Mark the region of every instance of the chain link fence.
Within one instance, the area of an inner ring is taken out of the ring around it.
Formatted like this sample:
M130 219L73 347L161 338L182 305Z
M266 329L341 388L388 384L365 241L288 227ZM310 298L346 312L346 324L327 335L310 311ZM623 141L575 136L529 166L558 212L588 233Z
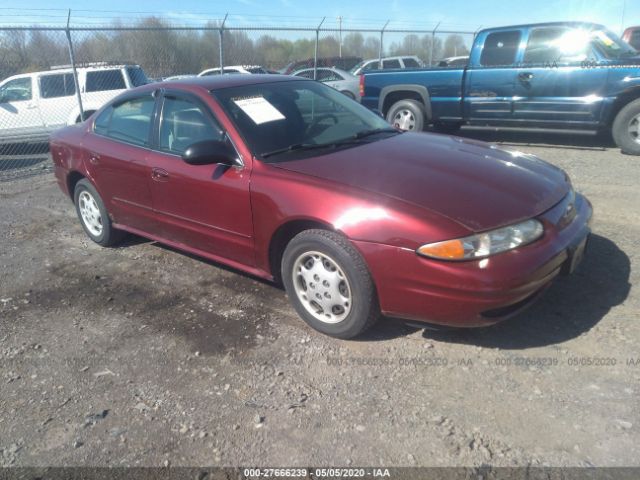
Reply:
M404 66L390 57L413 57L420 66L437 66L442 58L468 55L475 32L464 31L410 30L383 28L347 28L323 21L312 27L236 27L226 24L226 19L211 21L199 27L173 27L157 17L148 17L133 25L42 27L0 27L0 182L49 170L48 137L52 131L81 121L124 90L151 81L160 81L183 76L194 76L207 70L212 74L242 72L297 74L323 81L337 80L331 66L347 72L360 64L365 69L416 67L409 59ZM350 77L354 93L357 97L357 83ZM352 88L346 81L345 93Z

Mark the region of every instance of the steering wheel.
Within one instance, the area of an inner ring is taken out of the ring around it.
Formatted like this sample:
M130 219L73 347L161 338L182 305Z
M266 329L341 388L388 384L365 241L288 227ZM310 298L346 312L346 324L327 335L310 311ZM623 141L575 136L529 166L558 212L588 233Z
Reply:
M325 114L317 116L311 123L310 123L306 129L306 133L311 131L324 120L329 118L329 119L333 120L334 125L338 123L338 119L336 115L332 114Z

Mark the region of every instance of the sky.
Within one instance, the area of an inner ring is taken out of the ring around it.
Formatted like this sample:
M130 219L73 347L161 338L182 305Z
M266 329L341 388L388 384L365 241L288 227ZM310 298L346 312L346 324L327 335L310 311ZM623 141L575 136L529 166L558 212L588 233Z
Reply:
M145 16L154 15L162 17L176 25L202 25L208 20L220 19L229 12L228 24L238 26L289 26L314 27L326 16L324 26L336 28L341 16L343 28L380 28L390 19L389 29L418 28L431 30L440 22L440 29L470 31L493 26L550 21L571 20L593 21L607 25L612 30L620 33L623 27L640 24L640 0L517 0L321 0L230 0L226 1L170 0L108 0L57 0L3 0L0 4L0 25L61 25L66 23L66 10L71 8L73 24L86 26L109 23L116 18L125 23L132 23Z

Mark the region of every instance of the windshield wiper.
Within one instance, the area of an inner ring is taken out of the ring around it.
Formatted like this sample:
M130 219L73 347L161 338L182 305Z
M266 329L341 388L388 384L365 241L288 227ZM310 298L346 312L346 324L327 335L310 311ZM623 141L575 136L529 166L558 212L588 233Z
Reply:
M330 147L332 145L318 144L313 144L300 143L296 144L293 144L283 148L270 151L259 154L263 158L267 158L271 156L298 150L311 150L313 149Z
M355 143L359 140L366 137L381 133L403 133L393 128L381 128L379 129L365 130L357 133L349 137L332 142L321 144L316 144L302 143L292 144L286 147L266 152L259 154L263 158L267 158L271 156L294 151L310 150L326 148L333 148L350 144L351 143Z
M342 145L346 144L374 135L382 133L394 133L398 134L403 133L395 128L387 127L389 128L381 128L377 129L365 130L359 132L346 138L337 141L332 143L332 145Z

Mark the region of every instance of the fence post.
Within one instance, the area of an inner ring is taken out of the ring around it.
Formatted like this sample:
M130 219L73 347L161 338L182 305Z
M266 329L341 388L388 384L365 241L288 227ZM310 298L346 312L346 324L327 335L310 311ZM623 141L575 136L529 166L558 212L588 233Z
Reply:
M315 81L317 78L317 72L318 54L319 40L319 36L320 28L324 22L326 17L323 17L322 21L321 21L316 30L316 35L314 53L314 75L313 77Z
M70 21L71 9L69 9L67 23L65 31L67 36L68 46L70 61L72 68L75 87L76 95L77 100L80 113L80 117L81 121L85 120L84 112L81 95L77 72L74 52L70 29Z
M441 22L438 22L438 23L432 32L431 44L429 62L429 67L431 67L433 63L433 59L435 43L435 33Z
M228 12L225 16L219 29L219 56L220 72L221 76L224 72L223 71L224 62L223 43L223 33L225 25L228 16Z
M387 21L382 28L380 34L379 56L379 63L378 68L381 70L383 67L382 56L383 58L383 38L384 32L389 22L389 20L387 20Z

